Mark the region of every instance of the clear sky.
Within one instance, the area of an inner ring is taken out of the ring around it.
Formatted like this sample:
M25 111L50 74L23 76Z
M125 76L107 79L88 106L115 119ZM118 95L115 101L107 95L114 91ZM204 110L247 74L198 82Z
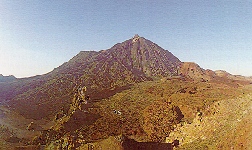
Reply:
M163 48L170 51L182 61L188 61L195 62L205 69L219 70L225 70L233 74L239 74L248 76L252 76L252 8L252 1L242 0L209 0L208 2L204 0L189 0L185 1L177 0L81 0L49 0L0 0L0 74L7 75L14 75L17 77L27 77L47 73L70 59L82 50L97 50L108 49L117 43L122 42L132 37L137 34L154 42Z

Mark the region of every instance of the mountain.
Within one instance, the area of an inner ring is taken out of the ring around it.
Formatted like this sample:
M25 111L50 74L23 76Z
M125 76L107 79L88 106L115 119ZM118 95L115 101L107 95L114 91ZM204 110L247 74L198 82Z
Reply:
M68 107L71 100L77 87L82 86L87 86L87 92L93 100L99 100L110 96L129 87L130 85L145 81L149 81L164 77L178 75L178 67L181 63L181 61L171 53L151 41L137 35L134 36L134 37L121 43L116 44L112 47L110 49L98 51L82 51L70 60L51 72L44 75L21 79L8 85L8 89L13 89L7 94L0 91L0 97L4 98L2 101L8 100L8 104L18 112L25 117L37 119L54 116L59 109L63 107ZM4 84L0 84L0 88L4 86Z
M128 149L137 148L150 149L177 146L187 149L202 149L213 148L230 149L230 143L234 143L234 138L242 137L235 134L243 135L244 123L247 128L251 122L251 89L249 85L252 78L232 75L224 71L215 71L201 68L198 64L191 62L182 62L170 52L161 48L156 44L136 34L134 37L123 42L116 44L109 49L98 51L82 51L71 59L47 74L26 78L21 78L0 82L0 120L1 124L0 133L0 148L7 145L21 149L29 148L34 149L77 149L94 149ZM87 103L80 105L76 103L84 97L78 89L87 89L86 93L90 98ZM239 140L235 140L237 149L241 149ZM230 138L229 131L235 131ZM227 144L223 146L223 141Z
M181 63L178 58L177 58L168 51L163 49L154 43L142 37L136 36L122 43L118 43L111 48L110 49L97 52L87 52L85 51L81 52L67 63L54 70L53 73L57 71L57 74L70 74L74 76L78 79L81 78L84 84L89 88L97 90L98 87L99 90L108 89L113 89L138 82L150 80L154 78L173 75L177 73L177 66Z

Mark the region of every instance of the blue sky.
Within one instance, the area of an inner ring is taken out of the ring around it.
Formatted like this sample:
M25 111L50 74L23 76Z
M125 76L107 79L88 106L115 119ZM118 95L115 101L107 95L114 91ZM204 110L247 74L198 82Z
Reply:
M252 1L226 0L197 1L193 0L183 1L159 0L155 1L151 0L130 0L126 1L116 0L103 1L99 0L84 0L80 1L56 0L22 0L18 1L12 0L0 0L0 74L7 75L14 75L17 77L27 77L46 73L57 67L70 59L81 50L97 50L108 49L118 42L122 42L138 34L154 42L163 48L170 51L182 61L186 61L195 62L205 69L220 70L225 70L233 74L239 74L248 76L252 76L251 60L252 56Z

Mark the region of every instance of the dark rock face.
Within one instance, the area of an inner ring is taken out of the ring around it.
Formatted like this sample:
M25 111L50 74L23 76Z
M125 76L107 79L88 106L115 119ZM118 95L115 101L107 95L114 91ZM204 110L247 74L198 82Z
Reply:
M138 142L132 139L127 139L129 138L125 137L124 138L122 145L124 149L125 150L173 150L173 144L171 143L166 143L150 142Z
M0 98L3 94L4 98L9 100L9 104L25 117L30 118L38 119L46 117L49 115L53 116L57 110L70 101L73 96L74 89L78 86L87 86L87 94L91 96L91 100L97 100L108 97L122 90L127 89L129 85L162 77L177 75L178 71L178 67L181 63L180 60L168 51L163 49L156 44L142 37L136 36L124 42L116 44L111 48L107 50L103 50L98 52L94 51L82 51L68 62L65 63L51 72L47 74L24 79L20 79L12 85L8 85L12 92L7 95L0 91ZM0 89L4 87L0 83Z
M64 128L67 132L72 131L74 131L80 128L81 127L93 124L99 117L100 119L100 116L96 114L86 113L82 111L79 110L77 111L72 115L68 121L63 124Z

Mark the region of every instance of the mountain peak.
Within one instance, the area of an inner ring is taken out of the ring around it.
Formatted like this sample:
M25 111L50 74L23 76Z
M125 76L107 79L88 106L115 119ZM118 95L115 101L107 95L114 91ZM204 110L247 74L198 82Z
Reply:
M138 38L141 37L137 34L135 34L133 38Z
M136 33L132 39L132 41L133 43L139 40L140 36L137 34Z

